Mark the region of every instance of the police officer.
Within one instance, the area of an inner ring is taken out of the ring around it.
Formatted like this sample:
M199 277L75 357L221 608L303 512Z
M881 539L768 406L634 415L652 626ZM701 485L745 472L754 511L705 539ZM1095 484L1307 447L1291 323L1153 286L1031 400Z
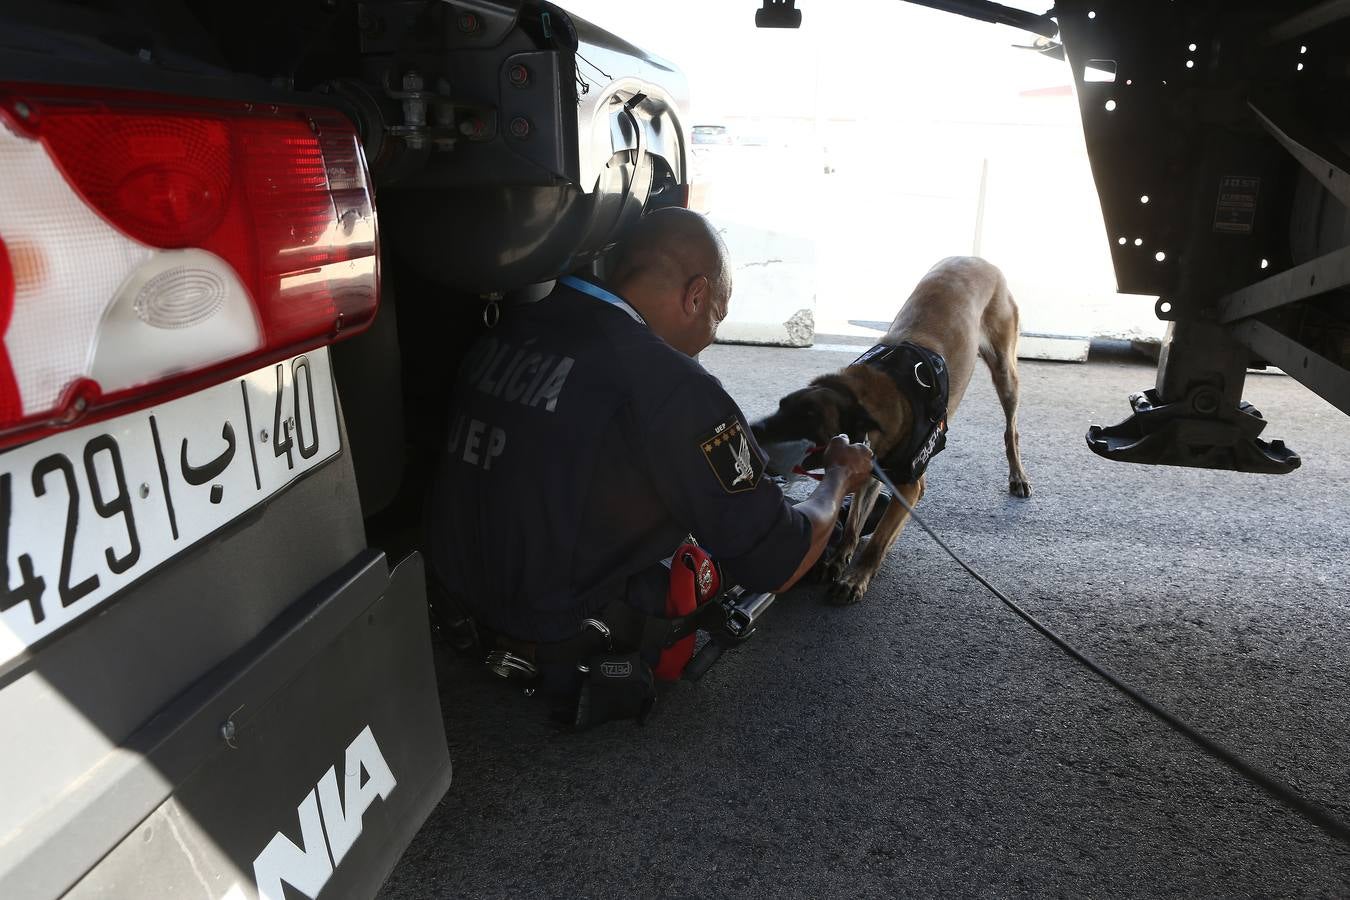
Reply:
M871 451L837 437L827 449L825 478L809 499L792 505L763 473L764 458L735 402L694 357L711 343L729 305L731 278L725 245L704 217L684 209L665 209L643 217L619 251L606 284L569 275L540 302L510 309L469 355L459 375L451 428L428 509L428 560L440 586L466 606L484 631L523 646L568 640L616 600L659 615L665 607L660 565L690 533L717 560L725 582L754 591L786 591L807 572L823 552L845 496L864 484L871 471ZM564 693L576 685L554 684Z

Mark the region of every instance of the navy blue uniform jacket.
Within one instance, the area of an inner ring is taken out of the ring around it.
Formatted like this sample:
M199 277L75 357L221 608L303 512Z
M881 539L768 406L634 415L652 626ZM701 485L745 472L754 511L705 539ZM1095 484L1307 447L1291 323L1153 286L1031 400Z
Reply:
M450 430L428 508L428 558L437 577L489 627L519 639L549 641L572 636L585 616L596 614L615 599L630 599L638 576L669 555L691 533L723 567L724 578L752 590L770 590L788 580L808 550L811 526L763 473L765 457L748 430L743 415L718 381L695 361L671 347L623 309L561 285L545 300L505 311L500 324L475 346L460 369Z

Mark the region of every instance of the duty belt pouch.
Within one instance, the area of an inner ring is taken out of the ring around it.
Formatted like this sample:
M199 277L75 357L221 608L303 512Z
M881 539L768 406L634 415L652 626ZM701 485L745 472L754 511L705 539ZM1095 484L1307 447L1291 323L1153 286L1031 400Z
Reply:
M574 725L579 730L614 720L633 719L643 723L656 702L656 690L653 672L638 652L628 653L603 653L590 657L586 664L588 671L583 681L577 707Z

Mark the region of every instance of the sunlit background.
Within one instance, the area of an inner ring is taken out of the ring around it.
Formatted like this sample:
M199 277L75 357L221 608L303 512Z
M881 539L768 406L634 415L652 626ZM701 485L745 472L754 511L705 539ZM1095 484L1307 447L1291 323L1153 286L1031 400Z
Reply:
M691 84L693 126L724 126L726 134L696 145L694 172L706 210L725 235L735 258L736 284L731 316L720 334L724 340L802 341L804 321L820 334L876 335L865 323L888 322L923 271L943 256L977 253L1004 269L1023 313L1023 335L1158 338L1164 327L1152 314L1152 299L1118 295L1067 63L1028 49L1035 36L891 0L798 0L804 19L801 30L755 29L756 0L685 0L679 3L573 0L566 8L680 66ZM1030 355L1086 353L1086 342L1047 343L1028 337L1022 343ZM1041 12L1046 4L1011 3Z

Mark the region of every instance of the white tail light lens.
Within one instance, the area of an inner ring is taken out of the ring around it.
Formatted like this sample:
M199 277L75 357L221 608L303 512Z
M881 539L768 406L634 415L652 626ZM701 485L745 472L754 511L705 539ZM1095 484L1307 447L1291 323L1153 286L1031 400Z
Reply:
M23 85L0 85L0 307L0 447L31 439L55 428L168 399L361 330L373 318L378 302L377 234L372 194L359 140L351 123L334 110Z
M232 268L221 258L203 250L191 249L158 252L128 274L99 324L89 375L105 393L155 382L176 373L249 355L263 347L263 333L248 292Z

